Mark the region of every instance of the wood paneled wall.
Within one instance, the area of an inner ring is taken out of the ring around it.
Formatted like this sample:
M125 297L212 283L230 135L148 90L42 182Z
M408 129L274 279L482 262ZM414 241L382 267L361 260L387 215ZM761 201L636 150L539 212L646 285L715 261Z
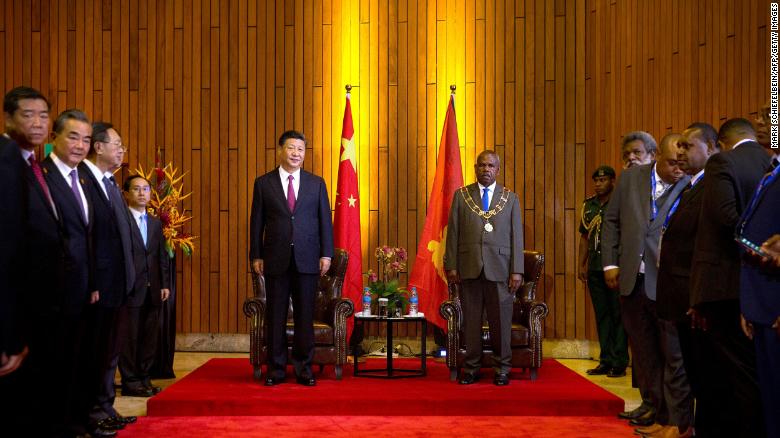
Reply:
M329 184L332 203L336 182L345 84L351 84L362 201L364 267L373 267L372 249L379 244L405 246L413 258L424 218L451 83L457 85L456 110L466 182L472 182L474 157L483 149L496 148L502 159L500 181L522 195L527 247L545 251L547 262L539 296L550 305L546 336L562 338L594 338L595 332L589 299L575 275L580 202L590 190L590 170L602 162L618 164L620 134L639 127L658 135L699 118L715 122L731 116L752 113L767 96L766 2L710 1L505 0L287 0L2 0L0 23L0 82L6 90L23 83L37 87L51 99L54 113L70 107L83 108L92 118L113 121L130 148L129 169L152 164L155 148L187 174L184 184L195 193L183 206L195 217L189 230L200 237L193 258L178 258L179 294L177 325L180 332L244 333L247 327L240 305L250 293L247 230L253 178L275 167L275 140L284 129L301 129L311 139L304 168L322 175Z

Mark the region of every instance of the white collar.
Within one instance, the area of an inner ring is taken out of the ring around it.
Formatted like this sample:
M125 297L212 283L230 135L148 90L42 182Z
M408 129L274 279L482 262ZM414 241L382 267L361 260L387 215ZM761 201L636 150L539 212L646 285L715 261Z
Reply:
M753 141L755 140L749 139L743 139L739 141L732 146L732 150L736 148L738 146L744 143Z
M133 216L137 223L142 215L147 215L148 217L148 213L145 210L141 212L132 207L128 207L129 210Z
M69 178L72 171L77 169L75 167L73 168L70 167L65 163L53 152L49 155L53 158L52 159L56 166L63 175L64 177Z
M279 173L283 180L287 180L289 175L292 175L295 181L300 181L299 176L300 178L300 173L301 169L299 168L295 171L291 173L286 171L280 164L279 169Z
M704 173L704 169L701 170L691 178L690 183L692 187L694 185L703 177Z
M490 193L494 193L497 182L495 181L489 186L487 186L488 189ZM480 194L486 187L479 183L478 184Z
M98 182L102 183L102 179L105 175L95 164L88 159L83 160L83 161L87 167L92 173L98 181Z

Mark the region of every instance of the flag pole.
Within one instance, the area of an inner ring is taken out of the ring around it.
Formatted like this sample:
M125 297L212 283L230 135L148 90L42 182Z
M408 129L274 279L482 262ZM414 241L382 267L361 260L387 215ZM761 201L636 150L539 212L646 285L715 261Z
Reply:
M350 84L346 84L345 88L346 90L347 95L350 95L351 93L352 86Z

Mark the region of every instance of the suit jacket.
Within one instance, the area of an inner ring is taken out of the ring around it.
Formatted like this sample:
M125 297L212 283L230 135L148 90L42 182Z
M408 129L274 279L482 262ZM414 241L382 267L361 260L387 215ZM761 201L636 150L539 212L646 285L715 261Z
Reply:
M22 248L24 227L27 217L26 182L24 178L24 165L19 159L20 149L12 140L4 136L0 136L0 201L0 260L0 351L9 354L19 354L25 345L20 326L19 311L22 287L19 274L22 260L20 252Z
M686 176L671 187L656 201L657 209L656 220L651 220L651 175L654 170L654 163L628 168L620 176L605 213L602 225L602 263L604 267L612 265L620 267L619 286L621 295L626 296L631 294L635 285L641 262L645 262L644 286L647 297L656 300L656 291L658 243L663 222L671 206L690 178Z
M144 305L148 295L150 305L155 306L162 306L161 289L170 287L170 258L165 248L165 243L162 228L162 224L158 218L147 215L147 242L145 246L138 225L134 217L130 216L135 277L133 288L127 302L127 306L134 307L140 307Z
M323 179L304 170L300 170L300 184L294 212L290 212L281 182L278 168L257 178L255 182L250 221L250 259L264 259L264 273L270 275L278 275L287 271L291 258L291 253L294 245L294 259L298 272L312 274L319 273L319 258L333 256L333 236L330 207L326 185Z
M767 325L772 324L780 314L780 274L777 269L760 268L749 264L743 264L740 279L740 301L742 312L748 321ZM776 176L769 185L765 186L759 194L758 202L745 223L742 235L751 241L759 245L775 234L780 234L780 223L777 216L780 209L780 176Z
M69 184L62 175L51 157L47 157L41 164L42 170L58 212L62 227L65 250L63 271L62 294L58 301L63 311L69 314L75 315L80 314L88 303L89 294L95 290L94 285L93 270L94 264L91 247L90 227L94 209L91 205L86 186L87 176L79 169L79 181L85 193L86 200L88 204L88 218L86 222L83 213L74 196Z
M502 211L488 220L494 228L490 233L484 230L484 220L468 207L459 189L453 196L448 222L444 260L444 270L457 270L461 279L477 279L484 269L485 278L490 281L507 282L511 273L524 273L522 213L518 196L513 192L508 192L508 200ZM469 195L477 206L482 206L478 183L474 183L466 186ZM505 187L496 183L490 206L491 210L498 204Z
M93 211L92 234L93 250L95 262L95 287L100 293L100 299L98 303L101 307L117 307L124 303L134 284L135 276L133 260L130 221L126 205L119 194L119 202L111 203L103 189L103 182L98 180L85 163L80 163L79 168L80 173L86 174L86 191L91 200L91 204Z
M735 228L740 217L759 182L770 166L771 160L762 146L754 142L746 142L734 149L714 155L707 162L703 179L702 206L697 230L691 274L691 306L713 301L738 299L739 295L740 260L737 245L734 240Z
M657 284L657 311L660 318L672 321L680 321L684 319L689 308L690 294L690 274L693 257L694 245L696 232L701 208L702 192L702 185L700 180L695 186L683 193L677 210L671 218L663 235L661 243Z

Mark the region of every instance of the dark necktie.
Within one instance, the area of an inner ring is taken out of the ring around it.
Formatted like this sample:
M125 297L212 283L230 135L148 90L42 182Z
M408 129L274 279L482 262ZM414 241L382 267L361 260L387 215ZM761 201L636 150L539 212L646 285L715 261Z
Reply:
M290 212L294 211L296 201L294 187L293 182L294 178L292 174L288 176L287 200L287 201Z
M30 155L28 159L35 177L40 186L44 193L48 201L53 205L52 199L47 185L44 179L41 168L39 164L34 155Z
M122 205L121 195L119 193L113 176L109 177L103 176L103 182L105 186L109 201L111 205Z
M70 173L71 183L71 188L85 222L86 224L87 220L86 213L83 201L80 194L79 187L78 174L76 169L72 169Z

